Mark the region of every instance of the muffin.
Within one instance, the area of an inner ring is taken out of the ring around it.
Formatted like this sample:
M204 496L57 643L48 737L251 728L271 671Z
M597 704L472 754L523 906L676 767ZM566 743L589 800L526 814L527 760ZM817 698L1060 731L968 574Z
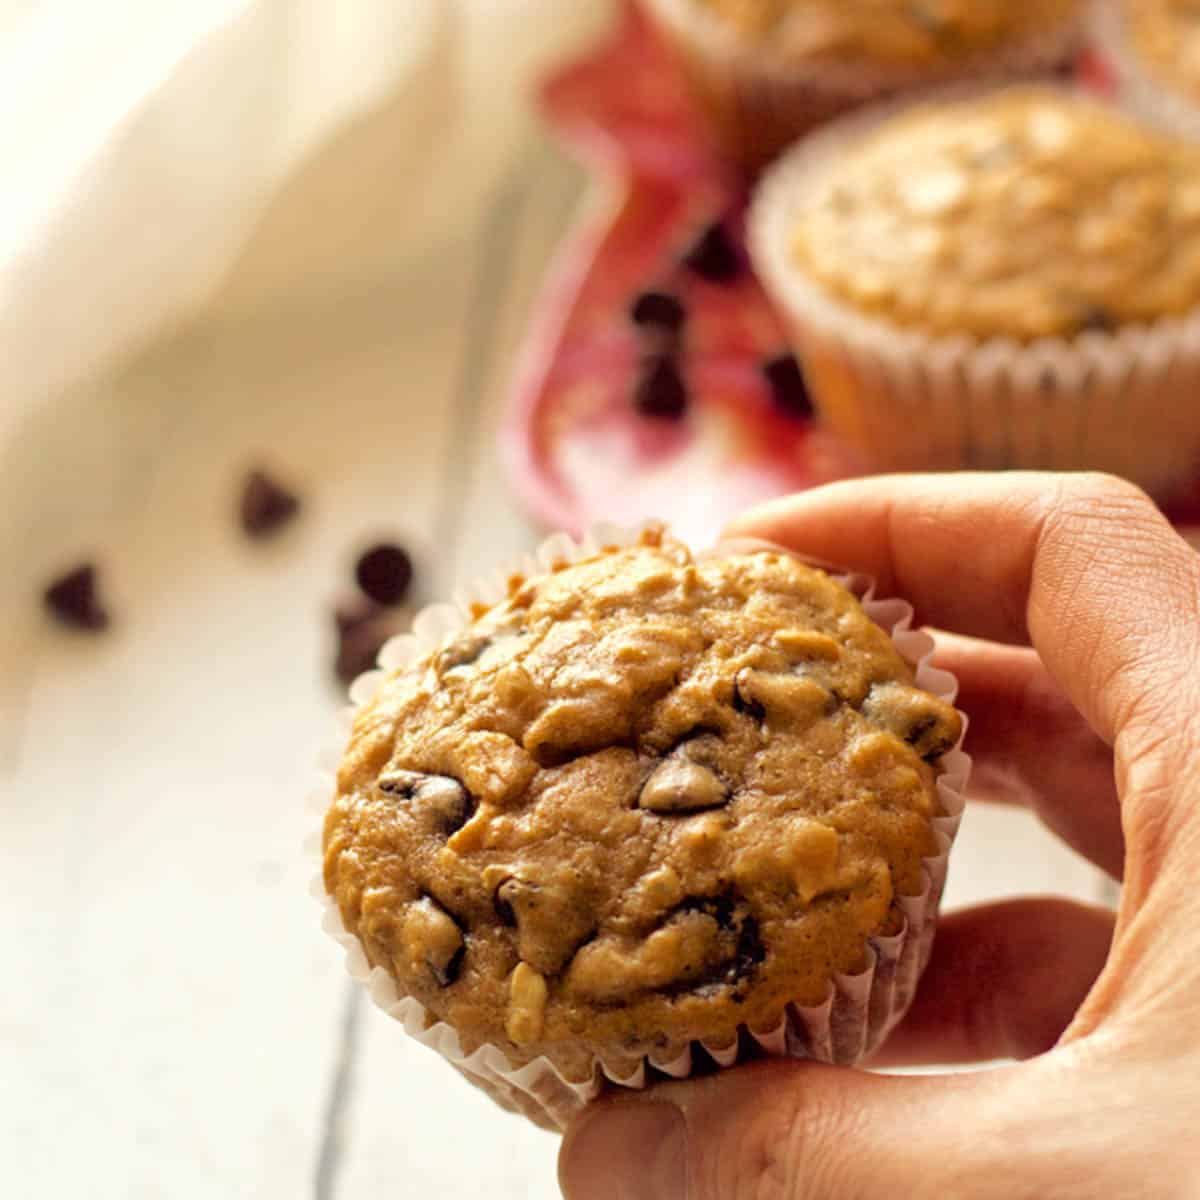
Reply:
M367 680L323 829L323 880L335 921L384 1006L498 1100L550 1126L563 1124L608 1079L642 1087L650 1069L678 1077L703 1064L729 1065L750 1047L850 1063L873 1051L908 1005L928 953L948 848L961 809L963 720L951 704L954 682L925 663L929 639L906 632L905 606L858 599L841 581L772 547L742 546L698 558L654 526L627 543L588 549L556 544L541 574L513 576L499 602L474 605L469 623L407 650L405 665ZM871 616L899 623L894 639Z
M1134 111L1194 140L1200 140L1200 5L1190 0L1103 0L1096 6L1094 23L1097 43L1105 61L1115 71L1121 99Z
M789 155L762 184L753 204L750 241L761 279L788 319L820 418L861 453L864 466L877 469L997 468L1096 469L1120 473L1160 495L1193 474L1200 459L1200 232L1200 149L1139 122L1109 106L1063 89L1027 85L968 96L952 96L845 120Z
M1069 62L1078 48L1085 9L1084 0L1044 0L1016 5L1007 0L944 0L936 5L906 3L899 0L644 0L650 17L681 66L718 145L729 158L753 170L763 166L797 138L822 123L862 103L916 87L967 79L1006 78L1051 72Z

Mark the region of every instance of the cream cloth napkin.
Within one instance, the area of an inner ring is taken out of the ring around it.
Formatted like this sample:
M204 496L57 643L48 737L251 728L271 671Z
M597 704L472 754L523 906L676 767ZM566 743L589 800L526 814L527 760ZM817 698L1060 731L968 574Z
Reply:
M231 310L294 301L308 290L344 287L366 274L401 269L405 259L468 225L529 128L528 82L551 61L576 47L612 14L609 1L565 5L559 0L172 0L0 0L0 163L0 445L17 412L78 383L175 326L214 298ZM305 190L305 172L324 155L320 195ZM252 237L269 214L270 238Z

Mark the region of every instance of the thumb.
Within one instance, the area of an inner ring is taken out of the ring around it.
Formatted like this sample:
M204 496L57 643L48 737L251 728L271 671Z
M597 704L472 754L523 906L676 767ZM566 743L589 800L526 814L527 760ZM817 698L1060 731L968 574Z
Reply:
M1035 1114L1042 1085L1027 1087L1027 1072L1038 1073L1035 1065L972 1075L909 1077L872 1075L844 1069L783 1061L766 1062L679 1084L664 1085L647 1094L608 1098L584 1112L568 1131L560 1156L560 1180L566 1200L868 1200L894 1196L1011 1200L1014 1195L1048 1194L1028 1188L1039 1179L1037 1144L1046 1128ZM1045 1156L1050 1186L1064 1165L1061 1145ZM1070 1164L1077 1181L1081 1164Z

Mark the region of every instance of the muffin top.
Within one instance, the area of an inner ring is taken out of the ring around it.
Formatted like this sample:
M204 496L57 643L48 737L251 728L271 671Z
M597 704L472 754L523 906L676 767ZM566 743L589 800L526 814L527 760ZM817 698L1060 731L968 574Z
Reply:
M1045 33L1056 32L1081 12L1081 0L1042 0L1036 3L1014 3L1008 0L778 0L695 0L732 26L743 40L767 44L773 53L790 60L872 64L888 67L934 68L1025 43Z
M1052 88L1024 87L1003 90L978 99L925 103L887 120L806 177L791 209L792 259L806 277L849 306L925 332L1029 340L1112 328L1185 313L1200 303L1200 149L1141 125L1112 108Z
M509 597L416 666L389 675L356 720L324 829L324 883L369 957L436 1018L454 1025L467 1052L490 1042L517 1064L545 1054L573 1080L589 1077L594 1054L624 1077L650 1053L664 1062L694 1038L729 1046L743 1023L762 1031L777 1025L787 1002L820 1003L834 973L863 969L866 939L900 928L893 897L921 892L922 859L939 852L935 837L937 759L958 741L962 724L954 708L914 686L913 671L851 593L827 575L780 552L747 549L695 560L686 548L652 529L633 548L612 548L532 580L512 579Z
M1191 0L1125 0L1123 10L1133 44L1141 60L1164 82L1200 102L1200 2Z

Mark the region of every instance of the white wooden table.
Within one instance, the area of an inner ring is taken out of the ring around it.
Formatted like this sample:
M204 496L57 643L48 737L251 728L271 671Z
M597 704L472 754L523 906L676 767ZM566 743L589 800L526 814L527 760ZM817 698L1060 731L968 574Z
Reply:
M457 247L361 293L252 320L228 321L220 311L112 375L23 422L0 452L0 889L7 915L0 994L0 1153L7 1197L355 1199L359 1197L551 1200L556 1140L500 1112L352 991L306 890L315 865L301 854L313 758L338 706L326 666L333 650L327 603L346 578L354 544L375 531L391 531L418 550L418 599L426 600L528 547L536 536L503 487L492 436L524 319L549 255L579 199L580 174L535 138ZM1100 881L1019 812L972 810L951 870L951 904L1031 890L1098 897ZM117 624L110 636L92 639L53 629L38 610L38 588L53 568L93 551L103 565ZM231 516L240 469L260 456L304 492L305 516L273 545L247 546Z

